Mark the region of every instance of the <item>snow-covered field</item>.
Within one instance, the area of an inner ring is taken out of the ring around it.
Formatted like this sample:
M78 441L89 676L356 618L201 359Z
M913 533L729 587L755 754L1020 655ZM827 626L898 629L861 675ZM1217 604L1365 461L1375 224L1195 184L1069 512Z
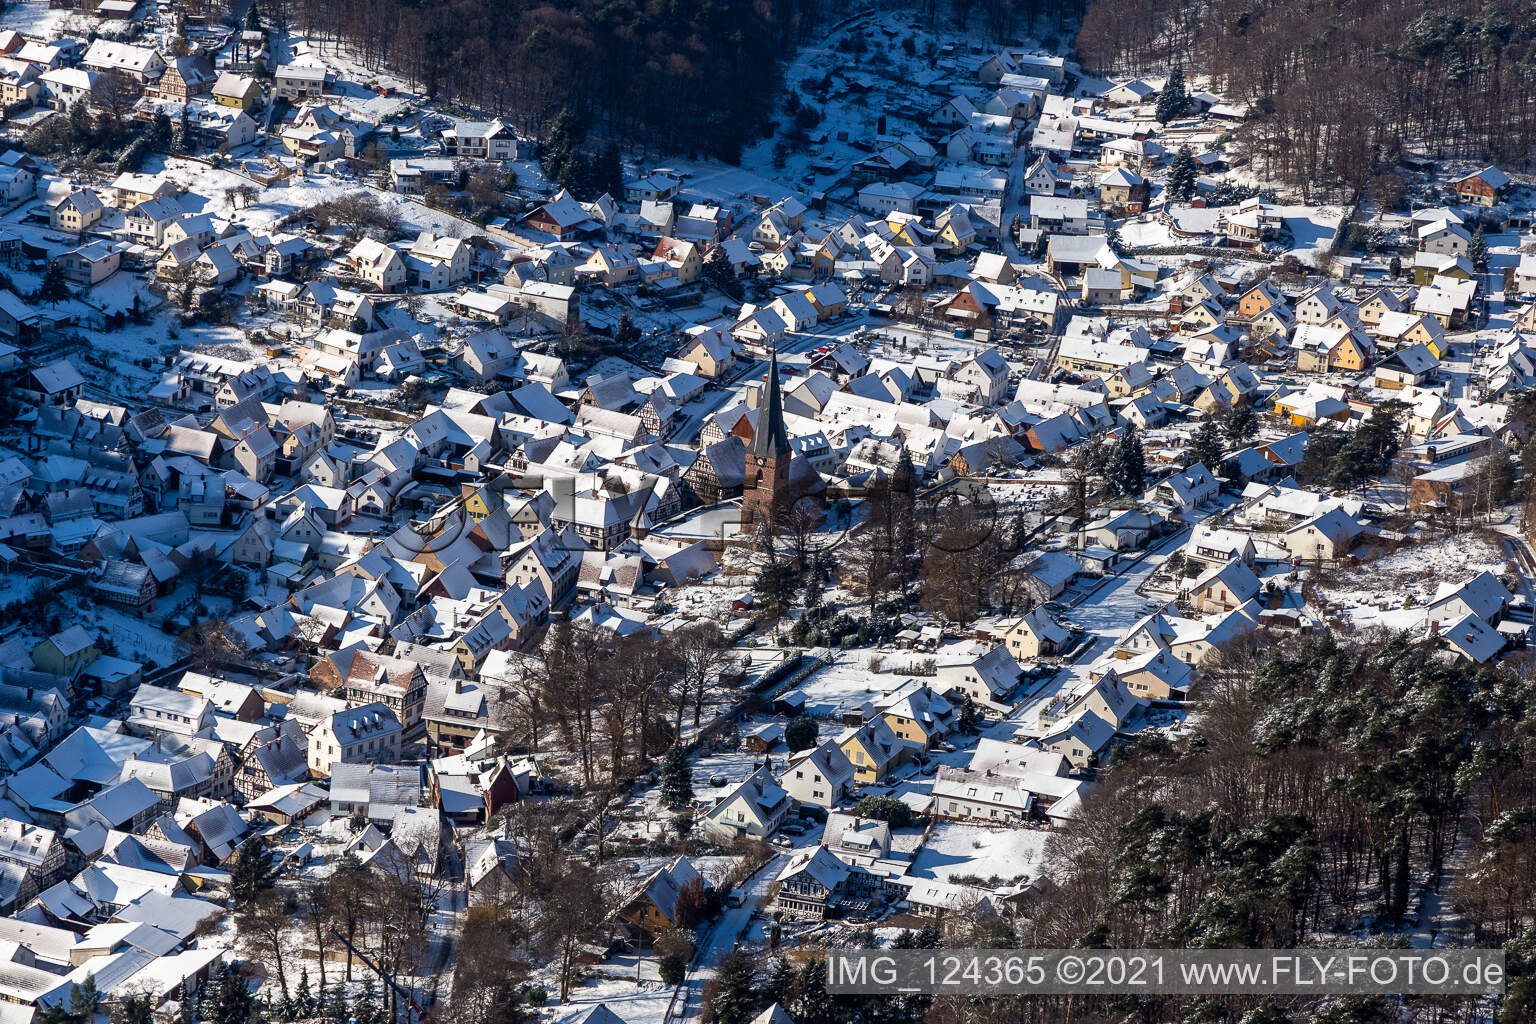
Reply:
M935 826L927 842L918 853L912 867L912 875L947 881L956 877L980 878L984 883L996 878L1000 884L1008 884L1021 876L1038 877L1043 867L1042 852L1050 834L1045 830L996 828L945 821Z
M1485 570L1501 576L1509 562L1496 538L1488 531L1458 532L1437 540L1409 546L1358 567L1337 572L1318 587L1330 604L1330 609L1343 614L1357 627L1413 628L1424 620L1423 607L1433 599L1441 585L1461 583Z
M25 35L50 40L58 38L64 33L64 27L77 12L64 8L54 8L45 0L23 0L6 6L4 13L4 26Z
M360 181L344 179L332 174L299 173L262 190L260 197L249 207L237 206L237 201L227 190L254 183L250 178L230 170L211 168L200 162L168 157L164 162L166 177L207 200L196 212L214 214L255 233L272 231L283 218L329 200L365 191L395 212L407 228L445 233L467 233L473 229L467 222L396 193L374 189ZM146 162L144 173L154 173L158 168L154 159Z

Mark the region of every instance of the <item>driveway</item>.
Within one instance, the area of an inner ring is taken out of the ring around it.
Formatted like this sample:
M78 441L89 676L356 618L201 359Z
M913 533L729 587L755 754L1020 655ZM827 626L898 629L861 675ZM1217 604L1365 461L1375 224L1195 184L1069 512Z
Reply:
M737 937L750 921L758 901L766 895L768 887L789 859L789 854L780 853L775 855L740 887L746 898L740 907L727 907L706 935L685 983L686 991L677 1011L669 1020L686 1021L696 1018L702 1008L702 997L705 986L715 975L715 970L723 959L737 947Z

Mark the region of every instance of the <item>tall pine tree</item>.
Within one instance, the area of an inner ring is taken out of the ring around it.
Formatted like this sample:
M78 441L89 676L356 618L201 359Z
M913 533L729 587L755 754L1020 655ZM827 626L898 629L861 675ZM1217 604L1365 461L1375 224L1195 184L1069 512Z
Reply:
M1145 458L1138 431L1133 423L1127 423L1111 454L1105 470L1106 483L1113 494L1119 496L1136 496L1144 492L1146 475Z
M546 176L552 182L562 187L568 187L580 174L580 157L578 151L584 132L575 115L568 109L564 109L558 115L543 146L541 165Z
M1214 474L1224 454L1220 430L1214 418L1207 418L1202 423L1195 435L1189 449L1186 468L1197 463L1203 464Z
M70 295L68 283L61 265L57 258L49 262L40 286L34 296L34 301L47 302L51 306L68 299Z
M69 1011L71 1018L83 1024L91 1024L100 1005L100 996L93 973L87 973L82 982L72 987L69 999Z
M386 1017L384 1003L388 1000L381 1000L372 979L368 977L352 1001L352 1014L355 1024L382 1024Z
M278 872L277 866L272 862L267 842L263 836L257 833L243 843L236 853L230 872L230 893L237 909L248 907L264 891L275 883Z
M746 955L740 952L733 952L719 964L713 984L713 998L710 1004L713 1024L750 1024L757 1011L757 1001L752 964Z
M1244 444L1256 434L1258 429L1258 418L1251 404L1245 399L1239 398L1233 402L1224 414L1222 420L1222 429L1228 444L1232 446L1238 446Z
M691 803L694 796L691 781L691 773L686 756L680 746L674 745L665 754L659 771L660 799L663 806L670 810L679 810L685 808Z
M1182 113L1187 103L1183 72L1181 67L1174 67L1159 95L1155 110L1155 118L1164 125Z
M604 193L616 196L622 195L624 177L621 157L618 145L610 142L593 161L590 176L590 187L595 196Z
M1478 273L1483 273L1487 271L1489 263L1489 249L1483 228L1479 226L1474 231L1467 251L1469 260Z
M1167 185L1167 191L1170 197L1177 201L1186 202L1191 198L1195 189L1198 175L1190 150L1185 146L1181 146L1170 163Z

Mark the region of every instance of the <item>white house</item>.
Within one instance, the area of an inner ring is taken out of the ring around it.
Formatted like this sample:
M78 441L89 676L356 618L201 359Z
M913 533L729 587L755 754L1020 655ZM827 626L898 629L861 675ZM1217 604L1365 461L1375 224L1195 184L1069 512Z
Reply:
M320 719L308 733L308 761L311 772L318 776L329 776L334 765L341 763L393 763L399 760L403 729L396 715L383 702L372 702L334 712Z
M703 826L710 835L723 842L741 836L766 838L776 831L794 802L789 793L779 785L772 775L769 764L765 763L739 784L729 789L706 815Z
M374 239L364 238L357 242L347 256L347 261L357 276L366 282L376 291L391 291L404 285L407 277L407 269L401 254L393 248Z
M986 407L997 405L1008 396L1009 372L1008 365L995 348L989 348L966 359L955 371L954 378L957 382L974 389L976 404Z
M830 810L841 802L854 778L856 769L835 741L829 740L815 748L793 756L778 778L779 785L797 802L821 807Z

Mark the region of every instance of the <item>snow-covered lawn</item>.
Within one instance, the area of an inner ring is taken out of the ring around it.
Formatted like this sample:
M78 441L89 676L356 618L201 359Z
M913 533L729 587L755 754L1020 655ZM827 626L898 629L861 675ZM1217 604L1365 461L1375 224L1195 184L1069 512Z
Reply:
M851 704L861 703L896 688L911 677L889 670L873 673L868 665L872 657L882 657L888 667L898 668L922 656L907 652L887 652L882 654L866 649L840 652L833 662L811 674L794 689L805 696L807 713L820 716L830 714L834 709Z
M64 26L76 12L70 9L51 7L47 0L25 0L7 5L0 20L4 27L28 36L51 41L60 37L64 30Z
M974 876L986 882L996 878L1000 884L1008 884L1020 876L1037 877L1042 871L1042 851L1049 836L1047 830L996 828L950 822L944 822L934 827L928 841L915 857L911 875L948 881L955 877Z
M30 575L23 573L7 573L0 576L0 606L25 599L31 595L34 589L41 581Z
M1333 240L1345 218L1345 212L1335 207L1279 206L1277 211L1294 240L1289 249L1300 261L1312 266L1320 266L1332 247Z
M124 612L98 604L78 612L74 620L93 632L107 634L115 645L116 656L144 662L146 666L171 664L185 653L184 646L173 636L165 634L157 625Z

